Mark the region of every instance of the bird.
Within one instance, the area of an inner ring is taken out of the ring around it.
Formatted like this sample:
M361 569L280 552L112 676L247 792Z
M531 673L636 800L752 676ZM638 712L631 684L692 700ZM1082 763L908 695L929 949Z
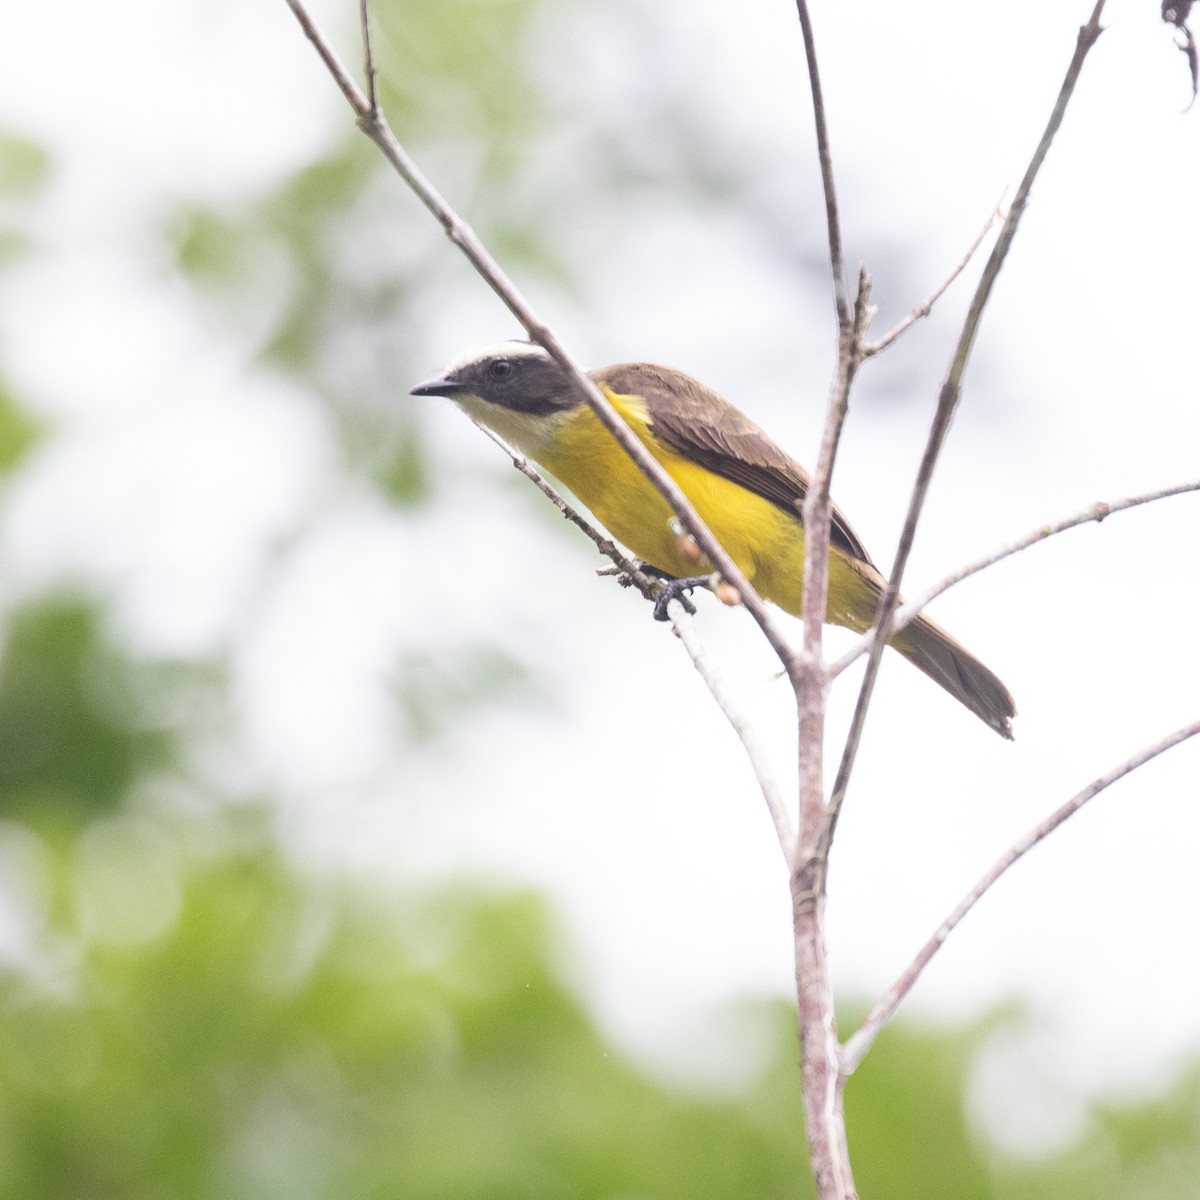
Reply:
M811 477L752 420L713 389L681 371L647 362L626 362L588 371L589 376L680 489L747 579L763 598L796 617L802 609L805 535L801 510ZM567 487L616 540L666 580L694 577L703 553L681 528L670 506L596 416L566 370L538 343L509 339L457 359L438 376L412 387L411 395L445 397ZM1012 740L1013 698L999 678L936 623L921 614L889 639L889 645L1004 738ZM862 633L872 626L886 581L841 510L832 506L826 621Z

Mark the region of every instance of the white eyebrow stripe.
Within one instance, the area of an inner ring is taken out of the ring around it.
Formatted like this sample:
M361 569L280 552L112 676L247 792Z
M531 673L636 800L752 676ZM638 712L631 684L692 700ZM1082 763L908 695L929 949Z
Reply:
M520 357L549 359L549 356L543 348L535 344L521 341L510 340L496 343L467 354L450 365L448 372L457 372L479 363L500 358L515 358Z

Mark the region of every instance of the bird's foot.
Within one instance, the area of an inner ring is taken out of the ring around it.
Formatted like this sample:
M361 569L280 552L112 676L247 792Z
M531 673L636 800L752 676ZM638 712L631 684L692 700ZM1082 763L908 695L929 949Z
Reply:
M697 609L687 594L697 587L711 587L714 578L711 573L705 575L681 578L663 577L663 585L654 602L654 618L658 621L665 621L669 619L667 610L671 600L678 600L688 614L694 614Z

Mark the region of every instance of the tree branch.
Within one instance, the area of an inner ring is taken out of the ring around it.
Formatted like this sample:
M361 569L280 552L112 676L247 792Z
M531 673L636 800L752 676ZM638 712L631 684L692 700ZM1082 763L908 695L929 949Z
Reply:
M370 26L369 0L360 0L360 27L364 58L364 76L367 86L367 102L371 112L378 112L379 108L377 99L376 80L377 75L372 48Z
M783 795L776 782L765 751L752 724L737 707L730 696L723 680L708 655L697 634L693 620L677 600L672 600L666 608L675 632L714 699L739 738L767 804L785 860L790 865L794 858L796 837Z
M526 459L513 451L501 437L486 426L472 419L472 423L510 458L513 467L533 483L558 510L563 517L582 531L595 545L601 554L610 559L616 569L614 573L625 579L639 590L646 599L654 600L662 590L662 580L644 573L639 565L623 554L613 541L602 534L564 499Z
M957 279L969 264L996 222L1001 216L1001 210L998 204L963 256L949 274L933 291L927 298L920 303L878 340L864 343L862 350L864 357L874 356L891 345L919 320L929 316L935 304Z
M823 96L815 47L815 40L807 0L797 0L797 9L805 46L807 69L812 99L815 130L826 212L830 262L836 315L839 331L843 332L851 326L852 318L846 282L839 214Z
M892 634L899 632L935 599L949 589L973 575L1055 535L1091 522L1101 523L1110 515L1160 500L1188 493L1200 492L1200 479L1117 500L1097 502L1085 509L1051 524L1044 525L998 548L947 576L925 592L895 611L891 629ZM871 630L848 652L828 667L830 678L837 676L871 648L877 631Z
M832 842L865 723L866 713L890 630L892 615L933 472L961 394L962 382L988 300L1015 237L1034 182L1057 133L1088 53L1103 31L1099 21L1106 0L1097 0L1088 23L1080 28L1075 49L1049 121L1021 181L976 288L942 388L886 590L881 597L875 624L876 632L830 801L824 845Z
M860 1027L845 1044L842 1055L842 1073L847 1076L854 1071L881 1030L913 987L921 973L944 943L952 931L1009 868L1106 788L1171 748L1200 733L1200 719L1185 726L1136 754L1084 788L1016 843L980 880L964 897L924 946L897 981L872 1009Z
M820 449L803 506L802 519L805 533L802 617L804 625L803 650L789 675L797 702L800 804L799 829L790 866L798 1027L802 1060L802 1089L811 1163L819 1200L851 1200L856 1195L845 1129L834 1005L826 954L824 925L825 859L816 852L825 817L823 752L828 681L823 660L822 637L827 605L829 543L831 519L830 482L854 378L863 360L861 339L869 320L869 276L861 270L853 310L848 297L837 199L813 29L806 0L796 0L804 42L826 211L838 350Z
M825 702L830 679L823 660L822 641L827 602L829 541L831 520L830 480L848 406L851 387L863 360L861 352L862 337L869 319L869 275L862 269L850 326L839 336L839 352L819 454L804 503L805 555L803 602L804 640L800 668L792 678L799 710L800 799L801 813L797 858L793 868L793 904L815 903L824 893L827 856L820 854L821 835L825 825L823 766Z
M443 227L444 231L534 340L547 351L569 376L571 383L630 458L668 502L686 530L693 536L717 572L734 587L790 675L795 654L775 624L764 603L669 474L656 461L604 395L538 317L471 228L447 203L393 134L384 117L352 79L301 0L285 0L357 116L357 125L376 145L403 180Z

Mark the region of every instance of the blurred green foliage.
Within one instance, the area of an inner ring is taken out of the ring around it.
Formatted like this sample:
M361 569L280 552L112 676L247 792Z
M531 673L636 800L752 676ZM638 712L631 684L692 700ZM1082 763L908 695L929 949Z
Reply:
M0 130L0 194L30 197L36 195L46 182L50 172L50 159L45 149L36 142L10 131Z
M149 1196L229 1200L268 1198L462 1200L643 1196L671 1200L799 1197L812 1194L805 1166L792 1014L782 1002L759 1006L749 1017L762 1032L766 1066L750 1083L696 1093L649 1075L600 1032L557 972L551 917L536 897L493 898L459 889L425 896L389 895L298 874L279 857L254 821L204 822L111 816L94 822L66 855L30 848L29 837L0 826L0 859L25 862L26 897L65 892L70 902L57 912L26 910L42 932L29 966L0 973L0 1197L24 1200L137 1200ZM1032 1167L993 1162L963 1126L961 1097L975 1037L897 1029L891 1030L850 1087L850 1135L863 1195L889 1200L929 1196L1181 1197L1200 1162L1195 1146L1200 1070L1145 1109L1101 1113L1093 1141L1062 1159Z
M8 391L0 384L0 473L8 472L18 466L38 439L39 431L38 425L17 403Z
M742 131L702 118L678 103L679 67L666 38L640 37L619 77L646 80L618 104L584 86L574 66L589 61L570 18L587 6L539 0L416 0L371 5L379 94L386 116L405 146L503 264L532 295L561 296L565 304L587 304L591 264L621 227L623 206L656 192L743 210L750 235L763 238L770 260L798 258L823 282L825 267L809 246L820 241L778 196L779 164ZM351 122L348 110L342 133L315 158L251 197L222 205L179 203L164 224L177 266L223 328L251 356L303 379L335 416L349 465L395 503L418 506L434 492L418 407L403 401L407 383L427 375L431 320L450 297L488 295L433 220ZM651 6L632 5L623 18L635 28L658 21ZM516 321L495 300L496 337L517 333ZM350 8L343 37L354 44L357 12ZM333 88L314 66L315 87ZM553 512L538 506L548 524L557 524ZM456 484L438 465L445 487Z
M982 1200L995 1194L986 1158L966 1125L962 1092L982 1033L981 1029L925 1031L904 1027L880 1039L847 1089L847 1127L854 1157L856 1183L862 1196L906 1196L953 1197L957 1200Z
M168 224L179 268L212 302L227 330L267 364L299 375L320 392L338 422L350 463L393 501L410 505L427 497L431 483L416 413L396 403L426 333L429 285L455 267L435 222L402 188L374 148L347 122L340 142L257 197L223 207L181 205ZM526 38L546 4L537 0L419 0L414 4L373 6L380 95L390 119L421 158L453 146L459 204L469 194L489 197L479 217L481 230L506 261L529 271L568 278L536 213L505 198L517 184L521 164L553 125L552 106L539 96L538 75L530 69Z
M50 176L50 160L46 151L35 142L0 128L0 268L8 264L30 248L32 241L30 230L33 208ZM38 438L39 426L19 403L5 382L4 364L0 360L0 473L11 471L22 461Z
M179 812L174 804L148 802L137 781L187 773L160 675L126 660L108 643L94 605L59 597L28 605L9 622L0 671L0 759L6 820L0 824L0 908L11 935L0 982L0 1200L140 1200L144 1197L468 1200L501 1197L795 1198L809 1194L792 1013L784 1003L757 1004L739 1017L756 1028L761 1069L739 1083L695 1092L646 1071L601 1031L559 973L553 919L536 896L494 897L461 887L417 895L297 870L275 849L270 806ZM998 1160L964 1122L963 1091L983 1031L939 1032L896 1026L883 1036L848 1091L849 1134L864 1197L1034 1197L1183 1197L1200 1166L1200 1067L1183 1076L1169 1094L1137 1107L1097 1109L1084 1143L1064 1156L1032 1165ZM440 719L477 698L441 689ZM208 679L183 675L170 686L201 696Z
M51 174L50 158L44 148L37 143L13 131L0 129L0 266L13 259L31 246L31 237L28 229L31 206L36 203ZM4 429L0 426L0 468L3 464Z
M122 806L138 773L164 765L170 753L164 730L143 727L138 718L131 666L106 642L96 606L80 598L50 597L28 605L10 614L0 672L0 816L26 820L36 825L63 824L72 829L92 815Z
M0 1196L60 1200L106 1197L413 1197L463 1200L502 1197L792 1197L805 1194L791 1018L783 1005L764 1007L758 1019L770 1029L772 1068L744 1094L692 1095L647 1077L600 1034L552 969L548 914L532 896L493 901L463 893L391 902L297 877L265 845L243 846L207 859L181 849L166 832L126 819L87 839L58 867L74 880L75 908L58 930L58 975L52 987L15 971L0 980ZM126 849L130 839L150 842L175 889L141 887ZM964 1145L939 1131L936 1178L950 1180ZM879 1196L924 1195L893 1169Z
M75 880L75 910L57 931L60 975L51 987L12 971L0 983L0 1196L60 1200L153 1196L256 1198L277 1196L466 1198L649 1195L667 1197L795 1196L804 1170L795 1093L787 1072L774 1072L747 1097L691 1097L646 1077L600 1035L551 967L548 916L531 896L496 901L460 894L388 902L297 877L263 844L205 859L183 850L158 828L149 837L176 873L165 920L146 921L139 906L163 907L162 890L111 886L130 877L126 839L148 836L138 821L125 821L81 842L74 859L59 867ZM780 1007L764 1013L784 1060L792 1042L787 1015Z

